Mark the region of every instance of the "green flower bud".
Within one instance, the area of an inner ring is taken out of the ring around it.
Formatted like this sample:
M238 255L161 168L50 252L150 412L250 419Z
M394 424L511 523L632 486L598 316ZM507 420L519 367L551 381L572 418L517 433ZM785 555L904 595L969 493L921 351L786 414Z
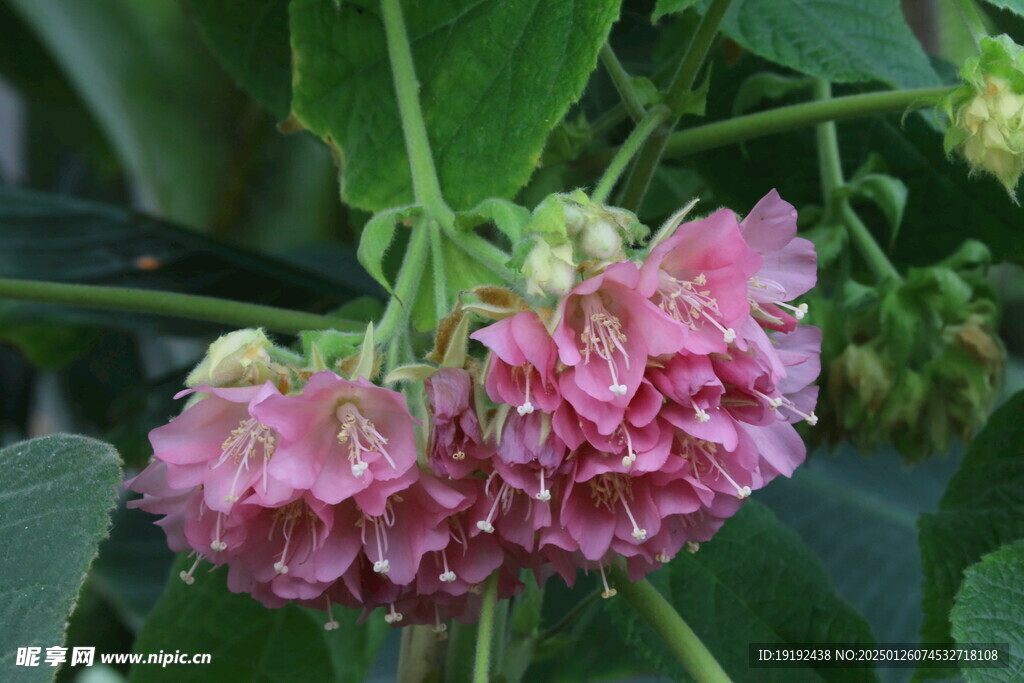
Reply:
M621 228L609 220L599 219L590 222L580 232L578 236L579 247L583 253L592 258L603 261L612 260L622 255L622 243Z
M570 292L576 281L576 264L574 263L572 247L569 243L552 247L542 239L538 239L526 258L522 270L527 280L527 293L535 295L545 292L564 296Z
M265 370L270 364L270 351L272 344L261 329L242 329L223 335L211 344L203 361L191 372L186 381L186 386L193 387L203 385L218 387L240 386L259 383L267 378Z
M983 38L980 45L982 54L966 61L961 71L965 84L947 96L945 106L951 125L946 135L945 144L947 152L957 150L967 161L973 172L984 171L996 176L1012 196L1019 178L1024 170L1024 51L1006 35L995 38Z

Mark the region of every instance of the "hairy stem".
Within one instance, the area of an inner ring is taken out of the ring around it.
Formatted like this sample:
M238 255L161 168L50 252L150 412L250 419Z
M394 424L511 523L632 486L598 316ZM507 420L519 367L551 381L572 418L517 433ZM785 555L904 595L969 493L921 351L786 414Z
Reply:
M976 48L980 51L980 45L981 39L988 36L988 32L983 22L982 17L976 4L971 0L957 0L958 9L971 36Z
M609 44L605 43L601 49L600 54L601 61L609 75L629 115L634 121L639 122L645 117L646 110L635 89L631 78L620 62Z
M822 189L827 215L837 215L846 226L852 240L877 279L883 281L891 278L900 279L898 272L867 228L857 215L845 197L837 198L835 192L845 184L842 168L835 121L827 121L817 124L816 132ZM817 78L814 85L814 97L820 101L829 101L831 94L830 82Z
M261 327L281 333L294 334L303 330L334 330L360 332L366 328L364 324L335 317L205 296L128 288L10 279L0 279L0 299L12 299L84 307L128 311L214 322L237 327Z
M629 163L645 143L663 122L671 116L671 111L663 105L657 105L647 112L618 150L597 184L592 195L593 200L600 203L606 202L612 190Z
M416 202L421 205L437 220L446 225L452 225L455 216L444 201L430 148L429 140L418 96L419 86L416 76L410 47L399 0L381 0L382 14L398 103L410 166Z
M655 587L645 580L633 584L622 569L614 566L609 569L617 590L659 636L691 676L699 683L714 683L729 682L730 678L696 634Z
M903 112L909 109L931 107L953 89L949 87L936 87L860 94L781 107L695 127L671 135L665 150L665 157L678 159L693 154L741 142L758 137L800 129L823 122L883 114Z
M478 626L473 678L473 683L488 683L494 626L494 621L496 602L498 573L494 572L486 581L484 591L480 618Z
M665 102L672 112L672 118L665 122L665 126L649 137L634 165L622 194L620 205L632 211L638 210L657 167L666 149L670 134L681 116L683 107L696 79L697 75L716 36L721 21L732 0L713 0L680 61L669 87Z
M410 315L426 269L426 262L430 256L429 239L429 226L422 219L413 226L411 235L395 285L395 295L390 300L376 331L377 343L383 343L392 338L401 327L406 325Z

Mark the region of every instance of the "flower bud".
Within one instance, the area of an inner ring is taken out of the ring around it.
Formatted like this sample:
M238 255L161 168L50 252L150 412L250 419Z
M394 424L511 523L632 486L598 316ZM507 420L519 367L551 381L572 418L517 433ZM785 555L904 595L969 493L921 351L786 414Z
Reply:
M973 172L981 170L996 176L1011 195L1024 168L1024 59L1021 48L1004 35L997 38L984 38L981 43L981 55L966 62L960 74L967 82L948 96L945 105L951 121L951 127L947 133L945 141L947 152L957 149L968 162Z
M269 349L273 346L262 330L249 328L235 331L222 336L211 344L203 361L191 372L186 381L186 386L193 387L204 385L215 387L226 387L259 383L258 366L266 366L270 361Z
M531 294L539 294L545 292L561 295L568 294L574 285L576 278L576 265L573 260L572 245L566 244L551 247L545 240L538 240L526 258L522 270L527 279L527 291Z
M579 246L583 253L592 258L603 261L613 259L622 254L622 244L621 229L610 221L603 219L597 219L586 225L580 233L578 238Z

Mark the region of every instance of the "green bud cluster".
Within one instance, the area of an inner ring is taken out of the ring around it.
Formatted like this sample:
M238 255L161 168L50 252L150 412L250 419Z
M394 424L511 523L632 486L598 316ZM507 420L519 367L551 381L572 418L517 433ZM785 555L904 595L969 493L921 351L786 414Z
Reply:
M983 171L995 175L1014 199L1017 182L1024 169L1024 50L1004 34L996 38L983 38L980 43L980 55L966 61L960 73L965 83L945 98L944 105L950 124L944 143L947 154L957 150L965 159L973 172Z
M630 211L593 202L582 190L568 194L554 194L549 196L536 207L529 223L524 230L526 237L516 248L513 264L519 266L527 282L527 293L532 295L549 294L566 295L575 285L579 269L592 262L605 263L627 259L626 248L646 233L646 229Z
M934 266L911 269L904 281L889 281L872 289L855 283L847 287L843 303L819 320L825 328L826 377L823 391L832 408L823 415L823 431L833 442L846 439L865 451L889 441L909 463L919 461L932 454L946 452L954 438L968 440L989 416L1005 363L1005 351L997 335L998 306L994 294L980 275L988 261L988 250L978 242L967 242L952 258Z

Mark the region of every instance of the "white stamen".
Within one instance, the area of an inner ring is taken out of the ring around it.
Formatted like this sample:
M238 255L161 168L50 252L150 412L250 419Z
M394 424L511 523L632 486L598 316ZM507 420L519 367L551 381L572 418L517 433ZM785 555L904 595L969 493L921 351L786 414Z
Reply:
M617 593L616 589L609 587L609 586L604 570L603 565L600 565L599 569L604 589L602 593L602 598L607 599L615 596Z
M486 533L493 533L494 529L493 525L489 522L485 520L477 521L477 528Z
M382 532L379 519L374 518L373 521L379 559L373 563L373 571L382 574L386 574L390 569L389 561L384 557L387 544L386 535Z
M618 396L622 396L626 394L627 390L626 385L620 384L613 384L608 387L610 392Z
M195 580L193 574L202 559L202 555L197 555L196 560L188 571L181 571L179 574L179 578L187 585L193 585Z
M354 477L361 478L368 468L368 464L362 461L358 461L351 464L351 470Z
M277 561L273 566L276 573L281 574L287 574L289 570L288 566L281 561Z
M802 303L797 306L793 306L782 302L775 302L775 305L789 310L793 312L793 317L798 321L803 319L809 311L809 307L806 303Z
M534 406L528 400L521 405L517 407L517 411L520 416L523 416L534 413Z
M685 548L688 553L693 554L697 552L700 548L700 543L692 541L688 541L685 545Z
M695 418L697 422L702 424L708 422L710 419L710 417L706 411L702 408L698 406L691 397L690 401L693 408L695 412Z
M402 621L403 617L401 613L395 611L394 604L389 605L389 611L384 618L387 624L393 624Z
M250 458L255 456L258 448L262 445L262 465L263 489L266 490L266 464L273 455L276 448L276 439L270 428L253 418L240 421L239 427L234 428L222 444L222 451L217 463L210 468L215 469L230 460L235 464L236 470L229 493L224 497L225 502L235 502L239 501L238 486L242 471L248 471Z
M329 631L338 629L340 625L339 622L334 619L333 614L331 601L329 597L326 598L327 605L328 621L324 625L324 630Z
M386 448L388 439L379 432L371 421L359 413L358 409L350 403L346 403L337 409L336 416L341 425L337 437L339 443L348 446L348 458L353 476L361 478L368 468L369 464L362 459L363 453L376 453L385 459L392 468L397 468Z
M664 564L668 563L672 558L663 551L661 551L654 556L655 561L659 563Z
M619 498L633 527L632 536L636 541L644 541L647 537L647 530L639 527L624 496L620 494Z
M545 487L545 473L544 468L541 468L539 472L539 491L535 495L535 499L542 501L549 501L551 498L551 491Z
M373 571L377 573L385 574L389 571L390 567L388 560L384 559L385 560L379 560L374 562L373 567Z
M457 579L456 574L452 571L447 571L442 573L439 577L440 581L448 583L453 582Z

